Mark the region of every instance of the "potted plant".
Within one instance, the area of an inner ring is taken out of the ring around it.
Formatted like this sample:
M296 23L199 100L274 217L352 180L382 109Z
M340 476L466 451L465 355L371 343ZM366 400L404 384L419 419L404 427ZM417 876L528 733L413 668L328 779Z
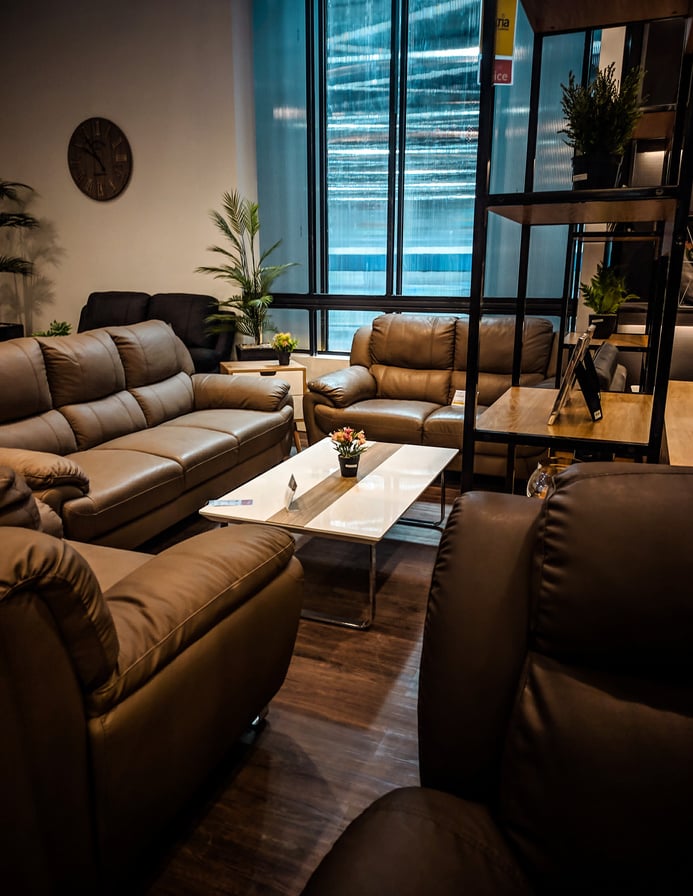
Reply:
M275 350L279 364L285 366L289 364L291 352L298 346L298 340L292 336L291 332L277 332L272 340L272 348Z
M341 475L346 478L352 478L357 476L360 455L368 448L364 431L356 431L350 427L344 427L329 433L334 449L338 452Z
M628 292L625 282L625 278L614 269L599 263L595 274L589 284L581 283L580 288L584 303L588 307L594 312L589 319L590 323L595 325L594 338L607 338L614 332L617 320L617 311L622 304L629 300L639 298L636 294Z
M574 72L570 71L568 85L561 84L562 94L561 106L567 124L558 131L566 135L565 142L574 149L573 170L573 184L574 188L610 188L617 185L622 158L641 115L640 94L643 72L641 67L632 68L623 78L620 84L615 77L615 64L611 63L606 68L599 70L594 80L586 86L576 82Z
M243 197L237 191L223 193L223 213L214 210L210 212L210 217L220 232L230 242L230 247L210 246L208 250L222 255L226 262L218 266L204 266L196 268L196 272L210 274L217 279L224 279L240 289L240 293L220 302L218 312L206 319L211 333L227 331L232 323L240 334L252 338L255 350L251 353L253 358L276 358L275 351L269 344L264 343L264 331L269 322L268 310L272 300L270 289L274 281L295 263L275 265L265 265L265 261L281 242L276 242L260 255L257 246L260 227L258 203ZM241 346L237 346L239 361L249 357L249 353Z

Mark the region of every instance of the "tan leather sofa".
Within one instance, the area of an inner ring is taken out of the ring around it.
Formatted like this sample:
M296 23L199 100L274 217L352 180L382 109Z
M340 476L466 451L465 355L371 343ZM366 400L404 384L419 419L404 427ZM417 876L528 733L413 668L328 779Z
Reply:
M6 894L104 894L140 891L121 882L142 874L144 856L162 845L167 828L282 685L292 655L302 604L302 568L294 556L294 539L281 529L256 525L218 528L184 541L155 556L59 539L33 528L40 519L30 489L10 469L0 467L0 633L0 776L2 832L0 839L0 881Z
M305 896L458 896L462 894L600 894L680 894L693 892L693 777L689 771L693 742L693 602L690 597L693 566L688 525L693 498L693 469L624 463L576 464L556 478L556 491L544 501L505 494L469 492L457 499L440 544L429 596L420 671L418 707L420 786L391 791L376 801L348 827L304 891Z
M126 326L93 330L65 337L25 338L0 343L0 462L21 472L35 492L62 517L66 538L126 548L135 547L222 494L283 460L292 448L293 406L288 384L276 378L229 377L219 374L195 374L189 352L167 324L154 320Z
M416 316L389 314L376 317L370 326L360 328L353 337L349 367L310 381L303 405L308 440L311 444L323 438L335 429L346 425L365 430L368 438L383 441L461 448L464 409L451 404L455 391L466 389L467 338L468 324L465 318ZM511 386L515 316L483 317L480 327L479 382L478 412L493 403ZM532 386L544 382L552 373L554 334L551 322L541 318L527 318L525 324L520 385ZM505 474L507 449L504 445L477 442L475 449L475 473L501 476ZM529 475L543 449L518 447L516 466L518 476Z

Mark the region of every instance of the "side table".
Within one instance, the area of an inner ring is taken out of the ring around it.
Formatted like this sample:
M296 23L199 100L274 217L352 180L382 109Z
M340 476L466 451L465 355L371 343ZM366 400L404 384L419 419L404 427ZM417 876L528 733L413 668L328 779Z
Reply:
M294 440L297 451L301 450L300 439L296 425L298 421L303 421L303 397L306 392L306 367L291 358L288 365L280 365L276 360L258 361L224 361L220 363L220 372L229 375L275 376L286 381L289 385L294 402Z

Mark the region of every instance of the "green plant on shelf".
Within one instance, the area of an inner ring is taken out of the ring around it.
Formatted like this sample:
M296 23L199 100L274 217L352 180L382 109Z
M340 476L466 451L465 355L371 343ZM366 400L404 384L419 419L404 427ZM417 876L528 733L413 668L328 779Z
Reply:
M636 294L628 292L624 276L620 275L614 268L599 263L596 271L589 284L581 283L580 288L584 304L598 314L615 314L621 305L630 300L640 298Z

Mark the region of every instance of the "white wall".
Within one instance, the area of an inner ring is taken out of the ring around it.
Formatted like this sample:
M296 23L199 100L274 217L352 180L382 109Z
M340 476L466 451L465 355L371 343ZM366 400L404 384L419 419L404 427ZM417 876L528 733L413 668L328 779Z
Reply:
M75 329L81 307L91 291L115 289L204 292L222 297L228 294L223 284L193 271L198 265L214 263L206 247L218 239L207 212L220 205L223 191L236 188L249 195L256 196L255 148L252 79L250 0L121 0L112 4L91 0L25 0L3 4L0 82L3 86L0 179L30 183L39 195L30 211L53 225L62 257L58 266L44 264L40 272L49 278L50 303L34 315L34 330L54 319L70 321ZM123 129L133 149L133 174L127 190L111 202L97 202L84 196L73 183L67 167L67 146L72 131L84 119L94 116L109 118Z

